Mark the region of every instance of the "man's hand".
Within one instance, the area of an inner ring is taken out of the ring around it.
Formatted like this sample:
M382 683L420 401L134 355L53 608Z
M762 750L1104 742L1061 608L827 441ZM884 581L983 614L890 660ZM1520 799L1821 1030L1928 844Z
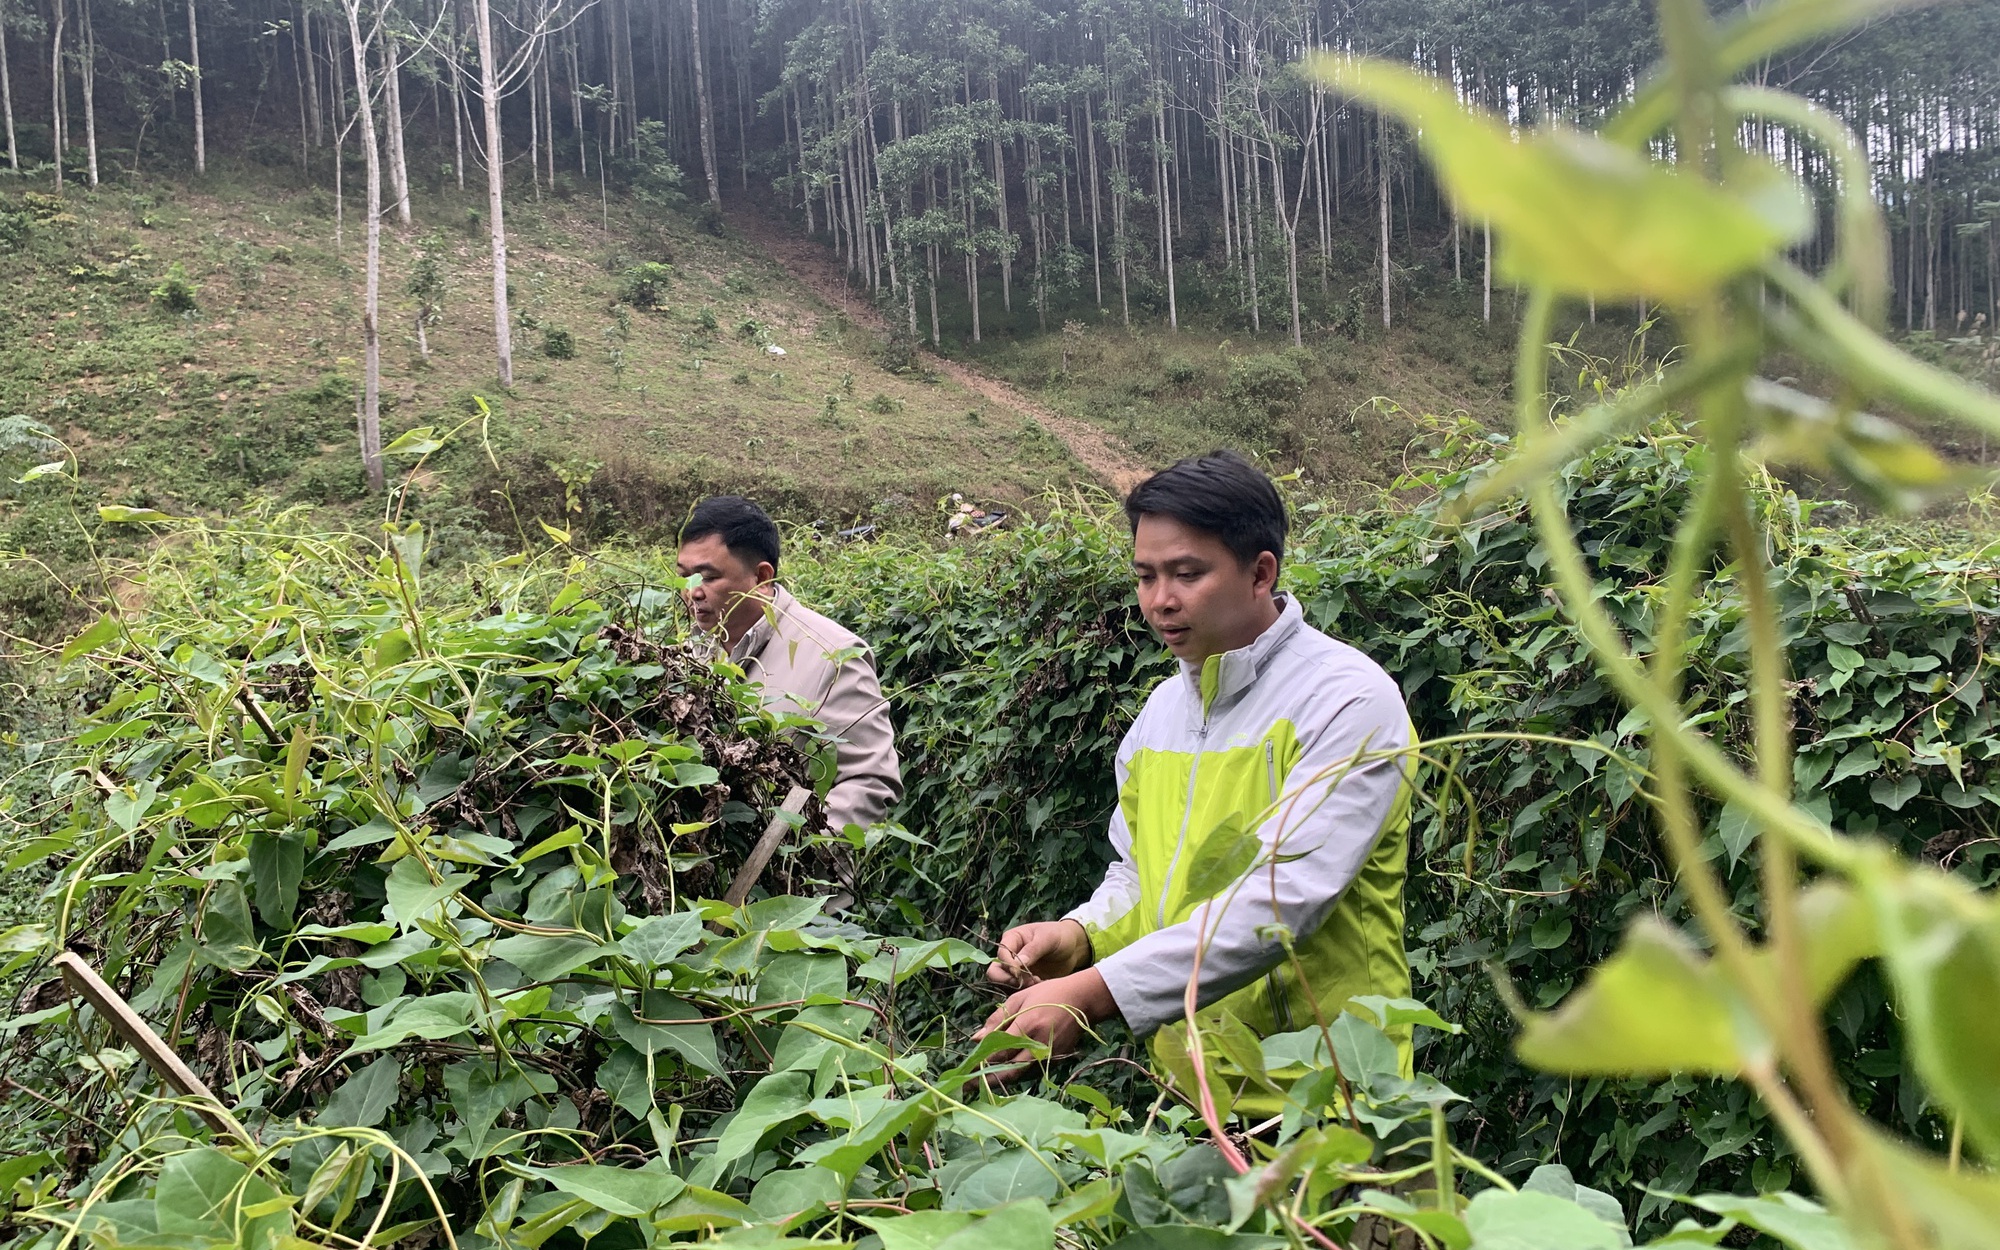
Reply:
M1088 933L1078 921L1065 919L1051 922L1036 922L1018 926L1004 932L997 947L994 960L987 968L987 976L993 983L1019 990L1028 988L1052 979L1066 977L1088 962L1091 951Z
M1048 1046L1050 1059L1076 1051L1087 1027L1117 1014L1117 1005L1100 973L1090 968L1074 974L1037 982L1011 995L988 1019L975 1036L975 1041L999 1030L1030 1038ZM1005 1085L1033 1067L1034 1058L1026 1049L995 1054L983 1076L994 1085Z

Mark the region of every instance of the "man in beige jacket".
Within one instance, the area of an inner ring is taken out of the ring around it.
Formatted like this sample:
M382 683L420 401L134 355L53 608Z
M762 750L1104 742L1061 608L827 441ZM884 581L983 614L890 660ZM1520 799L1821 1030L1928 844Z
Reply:
M888 710L867 644L850 630L801 604L776 581L780 553L778 528L757 504L739 496L717 496L697 504L681 531L677 567L682 576L699 575L701 580L686 595L694 622L762 691L767 707L817 719L836 740L835 779L825 799L830 829L837 835L853 824L865 828L882 821L903 790ZM846 894L853 894L851 858L838 854L836 867Z

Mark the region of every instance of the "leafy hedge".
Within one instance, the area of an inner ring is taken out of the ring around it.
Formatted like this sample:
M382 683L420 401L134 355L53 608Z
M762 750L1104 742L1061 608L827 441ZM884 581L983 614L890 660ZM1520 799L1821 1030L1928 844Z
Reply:
M967 986L985 957L959 940L876 936L821 915L821 900L775 894L735 908L711 897L777 792L806 773L792 729L680 645L668 585L549 550L426 584L420 530L394 527L381 546L256 517L223 528L177 523L148 568L146 606L103 618L63 648L78 732L38 764L52 786L15 812L6 870L58 866L41 919L0 932L0 977L29 971L32 988L0 1027L0 1245L276 1249L305 1246L634 1247L740 1230L760 1246L801 1233L893 1247L1038 1250L1067 1246L1274 1248L1390 1216L1417 1222L1461 1249L1564 1224L1598 1245L1625 1233L1620 1204L1549 1167L1520 1192L1490 1183L1461 1203L1453 1175L1489 1173L1452 1144L1439 1112L1457 1096L1431 1078L1404 1079L1382 1024L1448 1025L1416 1003L1377 1000L1322 1027L1262 1040L1219 1024L1211 1035L1240 1069L1291 1100L1279 1133L1250 1152L1188 1106L1202 1078L1226 1115L1233 1091L1182 1054L1175 1083L1138 1116L1084 1081L1003 1097L975 1078L987 1058L1025 1038L967 1039L981 1012L906 1034L897 997L938 976ZM180 1050L223 1102L166 1097L133 1040L65 992L47 963L61 949L82 955ZM1446 1209L1385 1191L1420 1178L1445 1186ZM110 519L169 523L129 508Z
M1557 1161L1609 1188L1640 1181L1671 1191L1782 1187L1792 1173L1790 1154L1742 1087L1692 1078L1579 1082L1528 1072L1509 1053L1512 1020L1485 969L1497 970L1532 1007L1549 1007L1610 952L1635 914L1685 910L1636 787L1646 763L1642 726L1600 682L1583 642L1543 589L1542 554L1524 509L1441 527L1441 508L1482 474L1501 439L1460 433L1443 442L1437 466L1401 484L1421 505L1345 515L1300 498L1284 581L1314 623L1359 645L1400 679L1434 762L1413 845L1409 940L1419 996L1467 1029L1462 1036L1434 1035L1419 1064L1473 1097L1459 1131L1512 1175ZM1053 915L1086 895L1105 863L1111 748L1169 662L1137 617L1122 520L1109 505L1070 501L1020 528L936 555L907 547L823 548L787 570L797 591L874 641L894 702L910 791L901 818L933 844L930 853L877 861L878 887L937 932L984 941L1018 918ZM1797 784L1806 807L1988 884L2000 875L1988 642L2000 605L1994 550L1949 552L1865 543L1812 524L1813 506L1766 482L1759 505L1785 541L1775 555L1801 708ZM1610 609L1643 641L1668 539L1704 450L1688 435L1666 425L1567 466L1562 487ZM1938 1140L1874 972L1864 969L1831 1004L1842 1073L1860 1107ZM1687 685L1729 742L1743 741L1741 607L1718 579L1697 604ZM1711 806L1706 849L1725 863L1737 913L1755 926L1759 897L1746 820ZM1641 1215L1661 1212L1667 1200L1646 1196Z

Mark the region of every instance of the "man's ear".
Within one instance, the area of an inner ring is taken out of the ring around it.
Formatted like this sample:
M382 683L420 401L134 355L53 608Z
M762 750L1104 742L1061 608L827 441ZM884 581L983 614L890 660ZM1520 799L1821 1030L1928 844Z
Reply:
M1276 555L1268 551L1259 552L1253 567L1253 589L1260 594L1274 593L1279 571L1279 563Z
M769 583L775 579L776 571L775 566L767 561L760 561L754 571L757 584L761 585Z

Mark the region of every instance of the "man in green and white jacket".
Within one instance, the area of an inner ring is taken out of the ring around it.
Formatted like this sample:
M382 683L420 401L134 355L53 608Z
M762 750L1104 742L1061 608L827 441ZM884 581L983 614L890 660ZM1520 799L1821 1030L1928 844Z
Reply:
M1198 1011L1219 1004L1262 1036L1330 1021L1354 995L1407 996L1411 987L1403 939L1403 902L1413 729L1397 684L1367 656L1305 624L1296 600L1275 591L1287 527L1283 502L1268 477L1233 452L1181 460L1136 487L1127 500L1141 613L1179 660L1180 672L1156 686L1117 751L1118 804L1108 830L1116 857L1090 899L1061 919L1020 925L1003 935L988 977L1015 991L984 1025L1046 1041L1057 1056L1075 1048L1088 1024L1120 1015L1140 1038L1185 1015L1190 982Z

